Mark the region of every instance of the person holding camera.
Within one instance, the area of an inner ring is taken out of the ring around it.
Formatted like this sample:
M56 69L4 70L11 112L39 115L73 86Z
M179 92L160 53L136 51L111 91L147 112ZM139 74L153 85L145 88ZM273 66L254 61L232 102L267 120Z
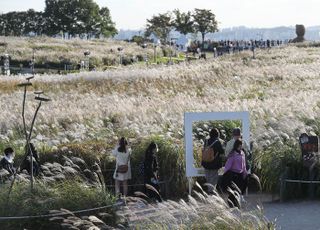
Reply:
M128 145L128 140L127 142L126 138L122 137L119 141L118 145L115 148L112 152L112 155L116 157L116 166L115 171L113 175L113 177L115 180L115 192L116 196L120 196L120 183L122 183L123 187L123 195L127 197L128 191L128 186L127 181L132 178L131 177L130 157L131 153L131 149Z

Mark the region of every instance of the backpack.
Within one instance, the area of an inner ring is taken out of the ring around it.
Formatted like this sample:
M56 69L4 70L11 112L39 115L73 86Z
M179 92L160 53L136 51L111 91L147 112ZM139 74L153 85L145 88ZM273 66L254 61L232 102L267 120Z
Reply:
M215 157L215 153L213 148L212 147L217 141L217 140L215 141L210 145L203 148L202 153L202 162L209 163L207 162L211 162L213 161Z

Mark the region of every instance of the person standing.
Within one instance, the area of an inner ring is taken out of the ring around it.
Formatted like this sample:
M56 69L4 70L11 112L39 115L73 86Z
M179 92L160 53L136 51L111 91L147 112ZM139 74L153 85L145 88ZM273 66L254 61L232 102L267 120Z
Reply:
M31 174L31 158L33 162L33 174L34 176L38 176L40 172L40 166L39 155L33 144L34 143L29 143L29 147L28 149L27 144L25 148L26 148L27 155L25 159L24 159L22 164L20 168L21 172L24 169L26 169L29 174Z
M160 202L162 201L161 194L160 196L159 175L158 176L159 167L158 160L156 155L158 151L158 146L155 142L151 142L148 147L145 153L144 168L144 181L146 188L147 194L150 198L154 198ZM150 185L154 188L148 188L148 185Z
M212 148L214 153L214 160L210 162L206 162L202 161L201 164L205 169L205 175L207 183L211 184L214 187L209 186L208 188L208 192L209 194L213 192L213 188L217 185L218 179L218 171L222 166L222 157L224 152L220 139L219 140L220 135L219 130L216 128L212 128L210 131L209 135L209 139L205 140L204 148Z
M233 137L232 139L228 141L225 150L225 157L228 158L228 156L233 149L233 148L235 141L241 139L242 135L241 133L241 129L239 128L234 128L232 133ZM246 165L248 171L250 169L251 161L251 152L248 144L244 141L243 142L242 147L245 155L246 161Z
M247 187L247 177L248 173L246 168L246 164L245 155L242 149L243 145L242 147L243 142L239 139L235 140L233 148L229 155L224 169L224 173L222 181L222 186L224 191L228 188L226 187L231 187L233 181L236 184L241 191L241 200L243 200L243 195Z
M122 183L123 189L123 195L127 197L128 191L128 185L127 181L132 178L131 177L131 172L130 161L131 149L128 145L126 138L122 137L119 141L118 145L115 148L112 152L113 156L117 157L116 158L116 167L114 172L113 177L115 180L115 190L116 196L120 196L120 183Z

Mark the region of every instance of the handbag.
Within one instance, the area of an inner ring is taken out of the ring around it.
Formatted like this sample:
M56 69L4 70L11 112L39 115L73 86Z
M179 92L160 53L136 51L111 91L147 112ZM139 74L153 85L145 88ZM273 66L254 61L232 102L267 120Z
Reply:
M129 167L128 166L130 158L130 154L129 154L127 163L128 164L118 165L117 169L117 173L127 173Z
M126 164L122 165L119 165L117 169L117 173L126 173L128 170L128 165Z

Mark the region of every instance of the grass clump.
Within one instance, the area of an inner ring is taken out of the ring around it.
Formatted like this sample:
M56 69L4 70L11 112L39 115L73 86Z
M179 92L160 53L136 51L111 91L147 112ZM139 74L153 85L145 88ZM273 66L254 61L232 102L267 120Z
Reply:
M66 182L54 184L49 186L40 182L35 183L33 192L31 193L29 184L21 183L14 184L9 200L8 197L9 186L3 185L0 190L0 216L22 216L43 215L48 214L50 210L58 210L62 208L73 211L92 208L109 205L114 203L115 199L113 196L108 193L103 191L99 188L86 186L78 182L64 181ZM4 221L2 226L6 229L22 229L26 228L31 229L43 229L46 227L50 227L50 223L46 217L41 219L35 219L11 221ZM110 209L106 211L114 215L113 211Z
M296 172L301 171L300 169L302 165L301 158L301 153L299 148L298 143L291 141L284 142L286 143L278 142L272 143L263 150L258 154L254 154L255 158L254 160L255 164L258 168L256 168L258 174L259 174L262 186L265 191L275 193L279 191L280 181L281 176L285 171L287 167L291 169L292 172ZM297 179L295 177L299 177L297 172L295 176L293 173L289 173L288 177L292 177L289 179Z
M266 220L263 216L262 210L258 207L258 209L251 211L245 211L237 209L230 209L225 202L220 196L209 196L204 193L199 193L195 192L196 199L190 195L187 202L183 200L177 201L166 201L154 207L149 207L150 209L154 208L157 210L156 214L147 214L134 223L134 229L220 229L232 229L236 230L238 229L249 230L253 229L268 230L274 229L274 226Z

